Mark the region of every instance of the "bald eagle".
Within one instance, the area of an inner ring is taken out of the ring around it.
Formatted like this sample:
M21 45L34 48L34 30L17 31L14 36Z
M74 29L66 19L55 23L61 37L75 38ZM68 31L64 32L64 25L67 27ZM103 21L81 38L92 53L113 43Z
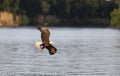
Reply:
M41 32L41 36L42 44L39 46L42 47L43 50L45 48L48 49L50 55L52 55L56 53L57 49L52 45L51 46L49 38L50 36L50 31L46 28L47 24L48 23L44 23L37 27L37 29Z

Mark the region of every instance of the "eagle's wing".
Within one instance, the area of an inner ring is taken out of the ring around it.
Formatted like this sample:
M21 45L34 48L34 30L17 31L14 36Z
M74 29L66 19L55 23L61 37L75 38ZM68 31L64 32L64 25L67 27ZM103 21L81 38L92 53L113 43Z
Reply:
M56 53L57 49L53 46L50 44L48 44L50 45L46 47L48 50L50 55L52 55Z

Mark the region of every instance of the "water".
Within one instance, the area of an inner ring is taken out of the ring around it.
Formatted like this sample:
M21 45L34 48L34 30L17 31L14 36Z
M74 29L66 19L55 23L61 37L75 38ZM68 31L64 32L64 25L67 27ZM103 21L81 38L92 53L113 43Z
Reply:
M0 28L0 76L50 76L120 76L120 31L115 29L100 29L92 28L94 29L78 28L50 28L51 34L51 35L50 39L55 42L55 46L58 50L56 54L51 56L46 49L42 50L34 47L34 43L37 41L41 41L40 38L40 33L37 29L33 28Z

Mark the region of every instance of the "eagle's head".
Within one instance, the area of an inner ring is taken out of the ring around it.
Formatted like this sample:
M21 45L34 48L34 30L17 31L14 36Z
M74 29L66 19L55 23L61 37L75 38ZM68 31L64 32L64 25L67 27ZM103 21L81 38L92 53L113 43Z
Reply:
M46 28L48 24L49 23L45 22L41 24L36 28L41 31L47 30L46 29Z
M41 26L45 27L49 25L48 24L47 22L44 22Z

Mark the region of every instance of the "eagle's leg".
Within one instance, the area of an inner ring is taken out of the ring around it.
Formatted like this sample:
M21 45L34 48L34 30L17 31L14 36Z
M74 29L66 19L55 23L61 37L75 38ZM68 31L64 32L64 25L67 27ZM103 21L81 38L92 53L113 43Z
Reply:
M44 44L41 44L40 47L42 49L46 48L45 47Z

